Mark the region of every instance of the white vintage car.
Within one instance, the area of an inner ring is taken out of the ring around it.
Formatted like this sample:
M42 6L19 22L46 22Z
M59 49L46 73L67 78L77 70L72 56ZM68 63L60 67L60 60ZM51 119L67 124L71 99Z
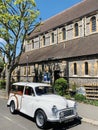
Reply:
M60 122L60 123L64 122L68 122L73 119L78 118L78 116L76 108L76 102L70 100L66 100L65 98L58 95L51 93L53 92L52 88L49 84L39 83L20 82L19 82L12 84L12 86L11 91L9 95L9 98L7 104L10 108L10 112L13 114L17 111L21 112L35 119L36 125L40 128L42 129L46 127L48 122L54 122L52 123Z

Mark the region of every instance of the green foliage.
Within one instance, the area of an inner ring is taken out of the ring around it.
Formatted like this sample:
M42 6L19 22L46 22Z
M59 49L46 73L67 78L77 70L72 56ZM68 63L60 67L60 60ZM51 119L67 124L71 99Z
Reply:
M86 97L84 95L80 94L76 94L74 97L76 101L81 102L92 105L97 106L98 106L98 100L94 100L86 99Z
M62 96L65 94L67 87L67 82L64 78L60 78L56 80L54 86L55 89L58 94Z
M13 39L12 38L17 35L18 36L19 36L18 39L20 36L21 35L23 35L23 38L24 36L23 34L26 32L24 31L28 31L26 33L32 29L35 27L33 26L31 27L32 24L35 23L35 20L39 14L39 11L35 8L36 6L36 4L34 0L6 0L7 1L3 0L5 1L0 1L0 26L1 24L0 31L1 33L0 33L0 37L4 38L7 42L9 38Z
M63 96L67 99L71 99L72 98L70 94L66 94Z
M0 46L0 51L4 53L5 53L5 56L9 59L7 60L12 63L7 63L10 65L11 64L13 67L12 62L14 65L15 57L17 56L17 52L16 50L19 43L20 43L20 48L22 48L18 51L21 55L23 48L23 43L25 39L29 32L30 33L34 28L35 25L36 27L36 18L38 17L39 13L40 12L36 9L36 5L34 0L3 0L4 1L0 1L0 37L4 39L7 43L4 47L4 45Z
M5 89L6 81L4 80L0 80L0 89Z
M84 99L84 103L89 104L96 106L98 106L98 100L90 100L86 99L85 101Z
M77 94L74 96L75 100L79 101L83 101L87 99L86 98L84 95L80 94Z
M15 0L15 4L20 4L24 2L24 1L28 1L28 2L32 3L33 6L36 6L36 4L34 0Z
M6 84L7 86L5 87L9 89L10 84L10 80L11 76L10 76L13 70L17 67L19 60L20 57L22 53L23 49L23 44L28 35L36 26L37 22L36 21L37 16L38 18L39 12L36 7L35 0L1 0L0 3L0 37L4 39L7 42L4 44L0 43L0 52L2 52L5 56L7 61L6 70L7 75ZM17 48L19 48L18 53L18 57L17 54Z

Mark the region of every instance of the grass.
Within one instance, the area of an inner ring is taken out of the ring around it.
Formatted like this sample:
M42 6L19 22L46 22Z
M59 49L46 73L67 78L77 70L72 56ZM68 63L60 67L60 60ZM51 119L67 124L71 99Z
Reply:
M84 96L79 95L81 94L77 95L77 93L75 96L71 97L70 94L67 94L65 95L66 99L73 99L73 98L78 102L82 102L86 104L95 105L93 106L98 106L98 100L94 100L86 99L86 97Z

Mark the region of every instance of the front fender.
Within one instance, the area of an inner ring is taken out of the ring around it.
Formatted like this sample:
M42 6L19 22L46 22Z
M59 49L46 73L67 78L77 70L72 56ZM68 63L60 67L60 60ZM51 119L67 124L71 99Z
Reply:
M37 111L40 110L44 111L44 112L46 115L47 119L54 117L53 116L52 109L52 105L47 105L46 107L46 104L38 104L40 105L36 106L34 114L34 118L35 116Z

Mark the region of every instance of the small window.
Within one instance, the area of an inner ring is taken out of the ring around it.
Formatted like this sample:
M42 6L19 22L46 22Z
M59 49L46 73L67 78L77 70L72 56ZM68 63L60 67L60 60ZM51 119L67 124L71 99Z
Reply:
M26 75L26 67L24 67L24 75Z
M53 44L54 42L54 33L51 34L51 40Z
M34 40L32 40L32 49L34 49Z
M85 75L88 75L88 62L85 62Z
M65 40L66 38L66 29L64 27L62 30L62 40Z
M77 75L77 63L74 63L74 75Z
M46 43L45 36L43 36L43 45L47 44Z
M92 17L91 20L91 32L95 32L96 30L96 17Z
M74 26L74 29L75 37L79 35L79 29L78 24L77 22Z
M28 75L30 75L31 74L30 67L29 65L28 67Z

